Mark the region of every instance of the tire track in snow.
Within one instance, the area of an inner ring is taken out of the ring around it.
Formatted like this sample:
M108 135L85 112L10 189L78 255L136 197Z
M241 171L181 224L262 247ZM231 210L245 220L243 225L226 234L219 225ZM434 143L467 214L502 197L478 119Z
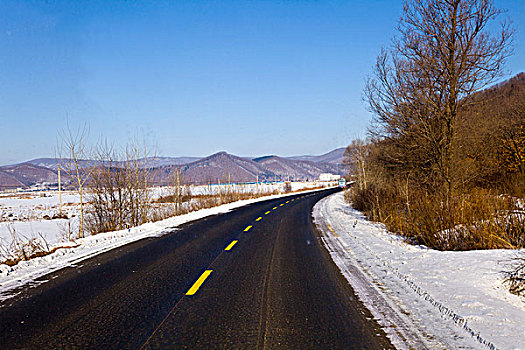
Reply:
M329 202L334 199L334 194L320 201L314 208L313 214L316 224L323 235L322 240L336 264L362 300L369 308L382 325L395 346L399 348L415 348L419 349L438 348L449 348L452 344L444 344L426 330L427 328L416 315L412 314L398 297L382 283L380 278L365 265L375 263L377 267L381 267L386 274L391 274L405 285L405 292L415 293L417 297L438 312L441 317L462 330L479 345L492 350L498 349L495 345L469 326L466 319L445 304L437 300L429 293L420 287L406 275L402 273L360 241L357 236L348 233L348 228L335 220L331 220ZM343 234L351 239L351 243L367 252L368 257L358 256L340 236Z

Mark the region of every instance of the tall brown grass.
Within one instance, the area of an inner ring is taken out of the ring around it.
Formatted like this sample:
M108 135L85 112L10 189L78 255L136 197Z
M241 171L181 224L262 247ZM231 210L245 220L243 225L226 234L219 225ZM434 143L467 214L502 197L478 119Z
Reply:
M516 199L509 196L501 195L492 190L478 188L472 189L468 192L457 192L453 195L447 197L443 193L411 188L409 193L407 187L394 184L378 186L371 184L366 189L352 188L347 196L352 202L355 208L366 213L371 220L383 222L389 230L404 236L410 242L441 250L470 250L474 249L517 248L525 247L525 213L519 206Z

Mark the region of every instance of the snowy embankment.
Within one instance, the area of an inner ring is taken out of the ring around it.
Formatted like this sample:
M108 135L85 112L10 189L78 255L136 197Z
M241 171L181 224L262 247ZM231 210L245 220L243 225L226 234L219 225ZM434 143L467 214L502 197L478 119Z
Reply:
M78 230L78 217L80 213L79 196L73 191L62 192L62 213L69 219L63 219L55 217L60 213L59 204L59 191L50 191L19 193L0 193L0 250L12 248L13 242L13 232L25 241L36 239L45 246L54 247L58 245L71 245L68 243ZM215 195L221 192L226 192L231 189L239 193L257 193L262 194L282 190L283 184L278 183L262 184L237 184L205 185L190 185L185 188L188 194L195 195L209 194ZM154 187L150 189L150 199L155 200L162 196L172 195L175 190L171 187ZM292 192L325 185L319 182L291 182ZM155 206L170 206L170 204L157 204ZM89 195L84 199L89 201Z
M323 233L322 239L333 259L364 304L369 308L397 348L436 349L525 349L525 301L510 293L503 284L502 271L506 262L516 255L516 251L508 250L467 251L463 252L448 251L444 252L406 244L401 238L386 231L383 225L371 222L344 201L343 193L338 193L322 199L314 208L314 220Z
M61 248L48 255L20 262L13 266L0 264L0 302L15 296L14 290L23 285L35 286L42 283L35 280L45 275L69 266L73 266L86 259L132 242L146 238L157 237L173 231L179 225L209 216L228 212L236 208L254 203L293 195L297 193L286 193L239 201L207 209L203 209L152 223L148 223L130 229L103 233L78 239L73 242L65 242L72 248ZM39 222L19 223L36 226L43 224ZM307 187L301 187L308 193L325 189L307 190ZM47 234L59 234L51 231Z

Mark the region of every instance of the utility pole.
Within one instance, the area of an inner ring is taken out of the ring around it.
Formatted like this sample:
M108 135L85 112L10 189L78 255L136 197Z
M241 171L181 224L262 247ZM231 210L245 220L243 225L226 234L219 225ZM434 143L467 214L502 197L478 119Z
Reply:
M62 207L61 190L61 168L59 163L58 166L58 182L59 200L59 215L62 216Z
M232 200L231 197L232 197L231 184L231 175L229 172L228 177L228 196L230 199L228 200Z
M180 181L179 168L176 168L176 214L177 216L180 211L181 197L181 188Z
M220 178L218 178L218 183L219 199L219 204L222 204L222 198Z

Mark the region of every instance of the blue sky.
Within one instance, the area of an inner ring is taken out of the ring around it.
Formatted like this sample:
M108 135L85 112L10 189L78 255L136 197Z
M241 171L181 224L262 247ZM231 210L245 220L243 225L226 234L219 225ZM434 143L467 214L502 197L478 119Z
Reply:
M58 130L63 129L68 118L73 127L89 123L91 141L104 137L118 146L136 135L143 137L163 156L202 156L223 150L240 155L278 155L320 154L348 144L353 137L365 135L371 117L361 99L361 90L381 47L389 44L401 13L401 1L140 1L0 1L0 165L42 157L53 156ZM515 53L507 65L509 76L525 70L524 37L525 0L496 1L496 6L508 9L516 30Z

